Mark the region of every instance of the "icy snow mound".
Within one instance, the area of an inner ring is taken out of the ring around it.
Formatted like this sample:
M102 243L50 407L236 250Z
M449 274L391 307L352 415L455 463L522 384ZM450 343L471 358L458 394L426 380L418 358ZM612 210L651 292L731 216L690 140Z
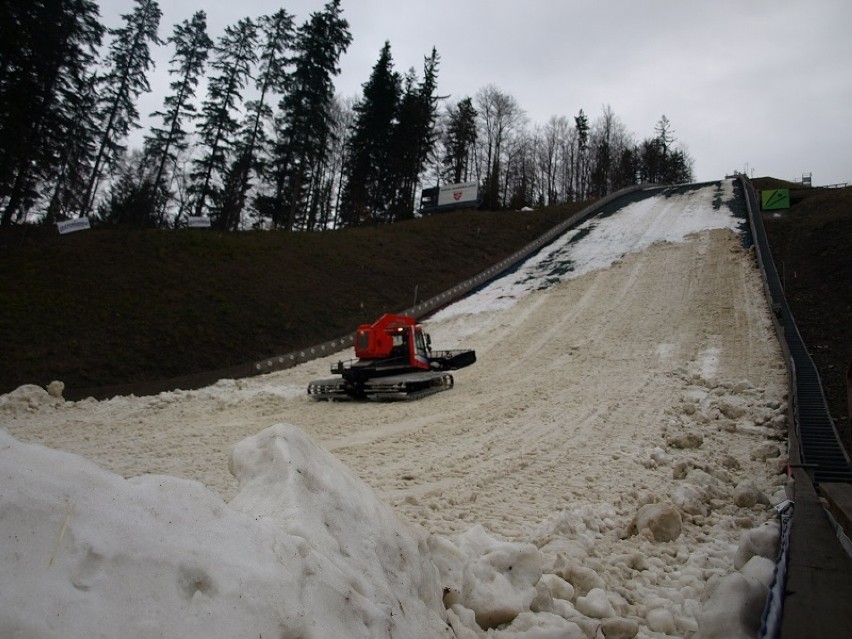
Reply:
M0 465L3 469L3 488L0 494L0 564L5 568L0 588L0 636L55 637L113 636L118 637L168 636L183 637L292 636L399 637L448 636L436 567L427 561L425 534L403 523L333 456L316 446L297 428L278 424L236 445L231 462L243 489L231 506L199 483L165 476L147 476L126 480L78 456L19 442L0 429Z

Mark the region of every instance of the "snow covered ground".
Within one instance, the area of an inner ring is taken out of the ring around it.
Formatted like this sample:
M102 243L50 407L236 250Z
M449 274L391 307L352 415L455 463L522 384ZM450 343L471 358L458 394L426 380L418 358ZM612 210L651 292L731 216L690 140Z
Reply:
M777 554L778 524L772 505L785 499L786 375L753 257L734 230L740 225L723 202L733 197L730 181L681 194L648 198L569 233L505 277L426 322L436 348L475 347L478 363L456 373L455 389L408 403L325 403L306 399L307 381L328 376L329 358L269 375L151 397L64 402L58 390L27 386L0 398L0 637L493 637L498 638L755 637Z

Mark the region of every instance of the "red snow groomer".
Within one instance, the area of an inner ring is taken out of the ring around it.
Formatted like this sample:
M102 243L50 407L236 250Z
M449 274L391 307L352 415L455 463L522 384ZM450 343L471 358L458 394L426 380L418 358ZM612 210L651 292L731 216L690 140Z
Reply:
M469 366L476 361L475 350L431 351L431 339L413 317L395 314L385 314L372 324L364 324L358 327L354 341L356 359L339 361L331 366L331 372L341 377L311 381L308 386L308 395L317 400L354 399L374 399L381 400L414 399L452 388L454 381L450 371Z

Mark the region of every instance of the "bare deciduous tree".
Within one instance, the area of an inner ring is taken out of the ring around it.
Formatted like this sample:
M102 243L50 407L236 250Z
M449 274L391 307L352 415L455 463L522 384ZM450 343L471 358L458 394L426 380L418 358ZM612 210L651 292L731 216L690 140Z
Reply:
M503 204L500 197L500 189L502 166L502 155L508 142L512 135L522 129L526 122L526 115L515 98L501 91L493 85L488 85L478 91L475 97L475 105L478 113L480 132L480 146L479 153L482 160L480 166L486 171L485 182L485 207L492 209L500 208Z

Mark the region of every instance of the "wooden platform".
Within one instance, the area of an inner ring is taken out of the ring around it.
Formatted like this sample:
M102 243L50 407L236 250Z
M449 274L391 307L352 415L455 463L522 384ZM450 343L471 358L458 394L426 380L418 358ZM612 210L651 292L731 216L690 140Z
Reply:
M842 483L822 483L819 487L819 494L824 500L825 505L847 538L852 538L852 485Z
M786 590L781 630L781 639L850 639L852 635L852 560L841 545L818 493L804 471L796 475L795 506L791 534ZM820 490L833 515L839 523L842 518L848 526L852 520L852 487L847 484L820 484Z

